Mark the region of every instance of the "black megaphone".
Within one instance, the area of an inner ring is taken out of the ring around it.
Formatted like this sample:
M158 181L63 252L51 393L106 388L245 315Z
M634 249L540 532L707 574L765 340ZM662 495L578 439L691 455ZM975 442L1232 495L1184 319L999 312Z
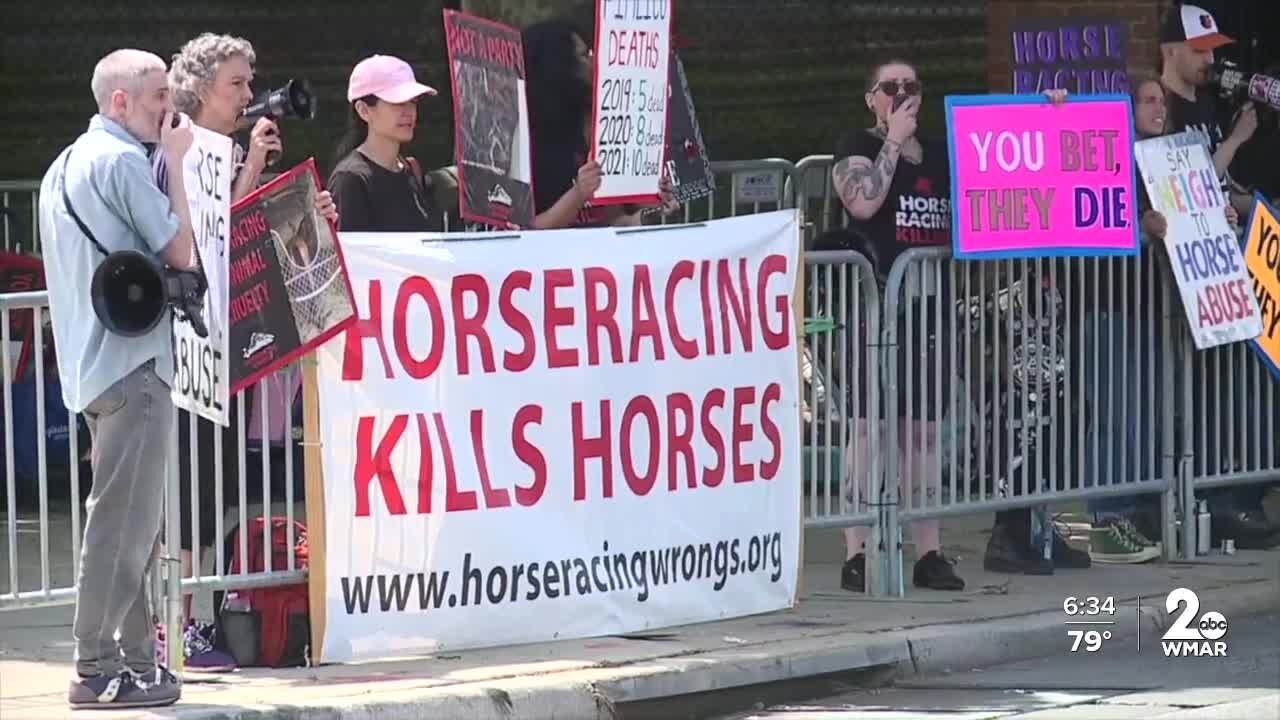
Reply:
M111 252L95 270L91 283L91 299L97 317L110 332L126 337L137 337L147 334L160 323L169 307L189 321L197 335L203 338L209 335L202 318L203 298L208 283L200 270L178 270L163 266L144 253L134 250Z
M316 99L306 80L291 79L281 88L261 93L243 111L244 120L251 122L261 117L269 117L276 120L292 117L308 120L315 118L316 108Z

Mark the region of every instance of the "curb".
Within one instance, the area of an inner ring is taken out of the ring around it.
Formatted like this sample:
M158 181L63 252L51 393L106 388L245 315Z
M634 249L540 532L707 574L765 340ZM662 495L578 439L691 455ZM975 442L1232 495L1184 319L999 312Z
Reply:
M959 670L1067 653L1069 648L1061 609L957 624L935 625L882 633L844 632L822 637L739 647L623 665L554 673L329 699L322 705L169 708L166 712L133 716L150 720L388 720L459 717L475 720L519 720L537 718L616 720L618 705L802 679L807 677L896 665L909 676ZM1198 591L1201 613L1214 609L1229 619L1280 610L1280 580L1268 579L1237 583ZM1173 620L1159 593L1143 600L1140 615L1133 598L1116 598L1112 641L1132 637L1142 628L1145 637L1166 629Z

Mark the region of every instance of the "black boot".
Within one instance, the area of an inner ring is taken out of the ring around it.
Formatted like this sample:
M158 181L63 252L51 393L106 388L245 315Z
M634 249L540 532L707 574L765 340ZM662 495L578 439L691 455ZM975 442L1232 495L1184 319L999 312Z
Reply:
M1029 530L1029 516L1025 521L1019 517L1010 518L1009 514L1018 515L1018 511L998 514L996 523L993 527L984 557L984 567L987 571L1012 574L1053 575L1053 562L1032 551L1030 547ZM1019 532L1019 526L1024 530Z
M1055 527L1053 534L1052 556L1052 565L1056 568L1079 569L1088 569L1091 565L1091 557L1089 553L1070 546Z
M965 585L963 580L954 571L954 562L946 557L939 551L930 551L915 562L913 573L913 584L917 587L936 590L953 591L963 590Z
M841 587L847 591L856 592L865 592L865 554L859 553L844 563L841 574Z

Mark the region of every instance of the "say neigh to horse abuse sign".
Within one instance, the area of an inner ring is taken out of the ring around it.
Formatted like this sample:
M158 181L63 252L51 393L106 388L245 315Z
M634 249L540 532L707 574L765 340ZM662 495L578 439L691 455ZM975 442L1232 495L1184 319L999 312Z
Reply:
M315 210L315 199L321 183L313 159L306 160L237 202L232 209L230 260L230 392L236 393L265 375L283 367L343 330L356 317L341 250L333 227Z
M1280 214L1259 194L1255 201L1247 227L1243 251L1246 268L1250 274L1255 295L1260 309L1262 325L1261 334L1250 342L1267 366L1280 381Z
M312 555L313 613L324 624L316 658L322 662L375 659L438 651L615 634L717 620L787 608L795 603L800 559L801 511L798 346L793 298L799 265L799 211L788 210L672 227L642 240L614 228L435 236L346 233L344 246L360 318L342 338L317 350L326 547L321 569Z
M593 118L591 134L591 157L601 165L602 183L591 202L596 205L657 202L666 152L668 87L673 0L596 0L596 22Z
M1200 133L1188 131L1140 141L1134 149L1153 208L1163 214L1168 223L1164 243L1166 254L1177 283L1192 337L1198 350L1258 337L1263 328L1257 300L1253 293L1239 242L1226 217L1227 196L1222 190L1212 159Z
M447 9L443 12L455 112L455 160L459 176L460 215L466 220L500 228L523 228L532 226L535 213L532 174L530 128L522 41L518 30L486 19Z
M952 215L953 254L958 258L969 259L1068 256L1137 255L1140 233L1134 220L1136 201L1131 100L1126 96L1098 96L1071 98L1058 107L1043 96L1009 95L947 96L948 149L953 192Z
M228 227L231 210L231 190L233 147L231 138L192 124L194 141L183 159L183 174L198 260L207 283L202 318L209 334L201 338L190 323L175 314L173 322L174 379L171 396L176 406L227 427L230 390L228 323Z

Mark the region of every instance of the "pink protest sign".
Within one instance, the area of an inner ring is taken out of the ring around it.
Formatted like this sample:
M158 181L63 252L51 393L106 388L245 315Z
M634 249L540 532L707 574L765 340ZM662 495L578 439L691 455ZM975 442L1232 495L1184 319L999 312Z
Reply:
M1133 152L1134 138L1130 100L1125 95L1097 95L1073 98L1056 107L1041 95L947 96L946 101L949 155L953 191L952 218L953 254L960 258L1137 255L1139 245Z

